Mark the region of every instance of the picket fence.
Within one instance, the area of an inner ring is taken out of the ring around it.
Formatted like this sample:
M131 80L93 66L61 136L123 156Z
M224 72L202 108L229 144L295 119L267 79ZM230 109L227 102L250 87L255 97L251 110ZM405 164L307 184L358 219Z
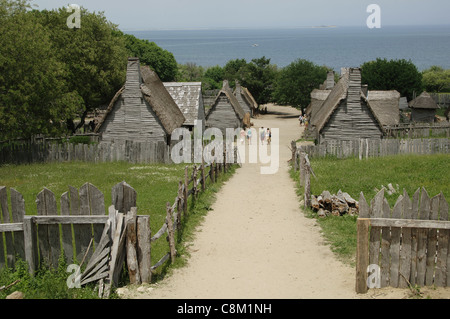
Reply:
M40 266L56 268L62 256L68 264L73 263L82 266L87 261L84 272L79 275L81 285L95 281L99 282L99 296L105 298L109 297L111 286L117 286L123 263L126 262L131 283L151 282L151 275L168 260L175 261L176 251L175 233L182 229L182 218L187 218L189 197L195 200L200 192L205 190L209 184L215 183L221 174L227 172L233 163L213 163L209 164L193 165L191 173L186 165L184 177L179 181L178 190L173 205L168 202L166 208L167 216L161 228L152 237L149 220L150 216L137 214L136 202L137 192L125 182L119 183L112 188L112 204L108 209L108 216L105 212L104 195L92 184L86 183L78 190L72 186L60 197L60 211L58 215L55 193L45 188L36 196L37 215L26 215L24 198L16 189L10 188L10 197L9 201L6 187L0 187L0 269L6 266L13 269L18 258L26 261L32 275ZM169 252L153 265L151 263L151 244L160 238L167 238L163 234L168 234Z
M357 221L356 293L366 293L369 288L380 288L388 286L401 288L419 286L430 286L445 287L450 286L450 265L449 242L450 222L448 218L448 203L442 193L430 198L425 189L417 189L411 200L406 191L399 196L392 210L384 196L384 190L382 190L374 197L369 206L363 194L360 194L359 205L359 217Z

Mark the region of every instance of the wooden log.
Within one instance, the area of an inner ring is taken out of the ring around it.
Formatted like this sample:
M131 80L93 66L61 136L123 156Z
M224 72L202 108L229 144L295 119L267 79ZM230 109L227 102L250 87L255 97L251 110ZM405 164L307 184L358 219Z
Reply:
M366 293L368 289L367 281L368 277L367 269L369 265L369 250L368 252L369 244L369 229L370 223L368 219L364 218L359 218L357 221L357 241L356 264L356 282L355 289L357 293Z
M117 213L116 227L113 231L111 255L109 267L110 271L109 276L109 281L110 285L114 286L118 286L118 274L120 271L121 266L120 259L120 255L122 254L121 249L123 248L121 244L121 237L123 231L124 215L123 213Z
M151 283L151 233L149 216L137 216L137 251L139 270L141 278L142 283Z
M185 166L184 177L184 185L183 202L183 208L184 214L187 214L187 210L188 192L189 187L188 178L188 166Z
M305 208L309 208L311 205L310 201L311 199L310 179L310 171L309 167L306 167L305 170L305 185L304 194Z
M102 192L92 184L89 184L89 192L90 210L91 216L105 216L105 205L104 196ZM94 242L95 248L98 245L102 235L104 227L104 224L92 224L93 230Z
M311 195L311 207L316 211L318 211L320 209L320 205L317 199L318 198L313 195Z
M138 264L137 249L137 211L136 207L132 207L126 216L126 229L127 233L126 246L126 251L127 255L126 257L128 269L130 284L140 284L141 282L139 268Z

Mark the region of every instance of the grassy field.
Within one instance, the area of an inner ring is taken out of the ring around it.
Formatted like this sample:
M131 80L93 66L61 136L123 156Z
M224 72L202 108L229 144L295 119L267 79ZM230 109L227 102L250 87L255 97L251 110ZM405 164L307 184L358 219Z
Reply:
M402 155L359 160L358 158L341 159L331 158L317 158L311 160L311 166L317 178L311 177L311 194L318 195L327 190L334 194L341 190L348 193L358 201L360 192L364 193L366 199L369 203L376 193L376 189L381 189L384 184L385 188L390 183L402 193L404 188L410 196L420 187L424 187L430 196L434 196L442 192L448 201L450 197L450 155L446 154L436 155ZM356 216L347 216L339 217L331 216L317 219L322 228L323 234L330 244L333 251L346 262L353 264L356 247ZM399 195L397 192L389 196L385 191L385 195L392 208ZM298 173L291 172L291 176L296 180L298 185ZM312 211L308 211L307 215L313 219L316 215ZM298 195L303 195L303 189L298 187L297 191Z
M138 215L151 215L150 224L152 233L156 233L163 224L166 216L166 202L173 203L177 193L179 179L184 179L184 172L185 164L177 165L165 165L161 164L139 165L121 162L96 164L79 162L70 163L58 163L23 165L10 165L0 166L0 186L12 187L23 195L25 202L26 213L30 215L36 214L36 195L45 187L53 191L56 197L59 210L59 199L62 194L67 191L69 185L79 189L84 183L88 182L94 185L104 194L106 210L111 202L111 190L113 186L121 181L125 181L137 191ZM219 189L223 182L233 174L234 168L228 173L221 176L216 184L210 184L205 192L200 194L199 198L195 201L189 200L188 204L189 210L188 218L184 219L183 230L178 235L177 251L181 257L187 254L184 248L185 241L190 239L196 227L209 210L214 200L214 195ZM58 274L42 270L44 281L28 278L25 282L32 286L40 286L45 285L49 287L37 290L29 289L28 294L30 298L93 298L91 294L85 290L67 289L65 284L68 274L63 271ZM152 245L152 263L155 263L168 252L168 243L162 238ZM15 274L6 274L0 275L0 286L10 283L19 275ZM156 281L163 277L168 271L167 262L152 279ZM183 264L186 258L176 258L175 267ZM61 285L45 284L54 280L61 280ZM18 273L26 278L26 271L19 269ZM48 295L42 292L48 290Z

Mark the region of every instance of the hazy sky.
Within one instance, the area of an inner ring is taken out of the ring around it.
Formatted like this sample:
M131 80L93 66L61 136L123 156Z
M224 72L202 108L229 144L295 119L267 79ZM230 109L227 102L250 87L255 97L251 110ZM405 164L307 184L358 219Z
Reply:
M57 0L35 0L31 3L37 4L39 9L52 9L66 6L71 3L80 5L91 11L103 11L108 20L116 24L123 30L218 28L298 27L324 25L351 26L355 25L364 26L370 14L366 12L367 6L371 4L378 4L381 9L381 25L409 25L450 24L450 0L313 0L309 1L299 0L229 0L225 1L215 0L128 0L124 1L112 0L76 0L72 2Z

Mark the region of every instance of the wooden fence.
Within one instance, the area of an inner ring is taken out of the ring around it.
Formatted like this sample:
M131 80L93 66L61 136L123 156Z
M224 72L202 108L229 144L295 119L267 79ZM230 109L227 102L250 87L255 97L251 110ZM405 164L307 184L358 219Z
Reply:
M403 154L418 154L425 155L429 154L446 153L450 152L450 138L435 138L433 139L387 139L375 140L365 139L344 141L340 140L335 140L327 141L319 145L304 145L297 148L294 144L296 152L293 152L292 160L298 164L301 151L308 153L310 158L318 157L333 156L339 158L356 157L363 158L385 156Z
M417 189L411 200L406 191L397 200L392 210L384 196L384 190L380 191L371 202L369 206L362 192L359 201L359 217L357 221L356 293L365 293L370 288L378 288L387 286L404 288L416 285L421 286L429 286L434 285L440 287L450 286L450 267L449 240L450 222L448 218L448 204L442 193L430 198L425 189Z
M384 132L386 137L401 138L417 138L440 137L450 137L450 122L442 122L440 123L435 123L431 124L421 123L399 124L394 126L387 126L383 127Z
M55 195L45 187L37 196L37 215L26 215L23 196L11 187L9 202L6 187L0 187L0 267L14 267L17 257L28 263L30 273L33 274L39 266L56 267L61 256L69 263L77 263L83 266L84 260L88 261L83 273L78 276L81 285L95 281L99 282L99 295L108 298L111 286L117 286L122 264L126 262L131 283L150 282L152 273L169 259L173 262L176 256L175 245L175 232L181 229L181 220L188 213L187 206L189 195L195 200L200 191L206 190L208 177L213 184L221 172L226 172L232 164L213 163L206 165L194 166L190 174L187 166L183 178L179 183L178 191L173 205L167 202L167 217L161 228L152 238L149 221L150 216L137 215L136 203L137 193L131 186L124 182L115 185L112 190L112 204L108 209L108 215L105 215L104 195L92 184L86 183L79 190L69 186L69 191L61 195L60 202L60 214L58 214ZM169 242L169 252L152 266L151 261L151 244L167 233Z
M127 141L121 142L109 143L103 142L96 144L51 143L35 143L29 142L17 144L0 146L0 164L10 163L13 164L72 161L97 162L105 162L124 161L134 163L170 163L170 153L169 146L164 142L142 142Z

